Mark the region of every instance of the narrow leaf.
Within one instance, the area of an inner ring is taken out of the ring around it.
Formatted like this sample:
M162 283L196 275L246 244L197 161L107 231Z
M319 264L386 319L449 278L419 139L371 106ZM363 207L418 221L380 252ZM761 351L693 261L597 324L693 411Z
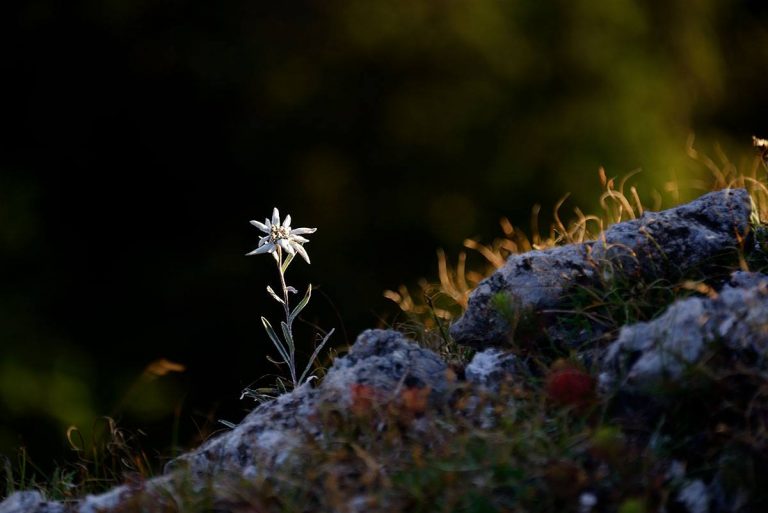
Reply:
M286 364L289 364L290 361L286 350L283 343L282 343L269 322L265 317L261 317L262 322L269 337L277 349Z
M290 292L295 294L298 293L298 290L295 288L291 286L287 286L286 289L287 290Z
M285 304L283 299L278 296L271 287L272 286L267 286L267 292L277 301L282 304Z
M292 336L289 327L285 321L281 321L281 328L285 339L288 345L289 350L290 354L294 352L295 348Z
M218 422L231 429L232 429L236 428L236 424L232 423L232 422L221 419L219 419Z
M290 315L288 322L291 324L300 313L307 305L311 297L312 286L310 284L304 297L296 307Z

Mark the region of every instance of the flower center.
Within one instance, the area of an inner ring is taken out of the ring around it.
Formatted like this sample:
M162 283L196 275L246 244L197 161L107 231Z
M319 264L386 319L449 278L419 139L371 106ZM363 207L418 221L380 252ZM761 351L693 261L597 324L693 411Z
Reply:
M283 226L279 225L272 225L270 233L270 238L272 242L275 242L282 239L288 239L289 235L289 230Z

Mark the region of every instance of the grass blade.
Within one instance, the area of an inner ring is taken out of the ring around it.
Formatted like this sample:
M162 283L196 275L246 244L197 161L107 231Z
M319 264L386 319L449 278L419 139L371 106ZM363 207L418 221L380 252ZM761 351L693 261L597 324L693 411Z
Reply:
M288 346L289 353L294 353L295 348L291 332L288 325L285 321L281 321L281 327L283 334Z
M315 349L312 354L304 370L299 379L298 384L302 384L307 374L310 370L319 353L327 342L334 332L336 328L334 328L329 331Z

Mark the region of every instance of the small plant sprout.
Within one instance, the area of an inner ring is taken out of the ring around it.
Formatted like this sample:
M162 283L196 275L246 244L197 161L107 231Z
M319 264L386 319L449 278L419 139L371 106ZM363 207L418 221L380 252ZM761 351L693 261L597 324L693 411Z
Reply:
M310 265L309 255L303 245L309 241L303 235L314 233L317 228L291 228L291 216L287 215L281 224L278 208L274 208L271 221L267 218L263 223L253 220L249 222L266 234L259 241L258 247L246 255L270 254L274 257L279 275L282 295L278 295L271 286L267 286L267 291L273 299L282 305L285 315L285 320L280 322L282 339L277 333L267 319L262 315L261 319L267 334L279 353L282 362L272 361L278 364L284 364L288 367L291 385L294 389L314 377L311 373L312 366L324 346L335 330L330 330L321 340L315 349L301 374L297 373L296 350L293 334L293 323L310 301L312 286L308 285L307 290L302 300L292 309L290 305L290 294L299 292L294 288L286 284L285 273L297 254Z

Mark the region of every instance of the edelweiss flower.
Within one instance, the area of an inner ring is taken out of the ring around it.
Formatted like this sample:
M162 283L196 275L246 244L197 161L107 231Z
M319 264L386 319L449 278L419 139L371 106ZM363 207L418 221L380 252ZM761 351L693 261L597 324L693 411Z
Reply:
M315 232L317 228L298 228L292 229L290 226L291 220L291 216L287 215L281 225L278 208L273 208L272 220L266 219L264 223L253 220L249 222L267 235L261 238L257 249L247 254L247 256L258 254L269 253L275 254L275 258L278 258L275 252L278 246L285 252L291 255L298 253L309 265L310 261L307 251L303 248L303 244L310 241L300 235L310 234Z

